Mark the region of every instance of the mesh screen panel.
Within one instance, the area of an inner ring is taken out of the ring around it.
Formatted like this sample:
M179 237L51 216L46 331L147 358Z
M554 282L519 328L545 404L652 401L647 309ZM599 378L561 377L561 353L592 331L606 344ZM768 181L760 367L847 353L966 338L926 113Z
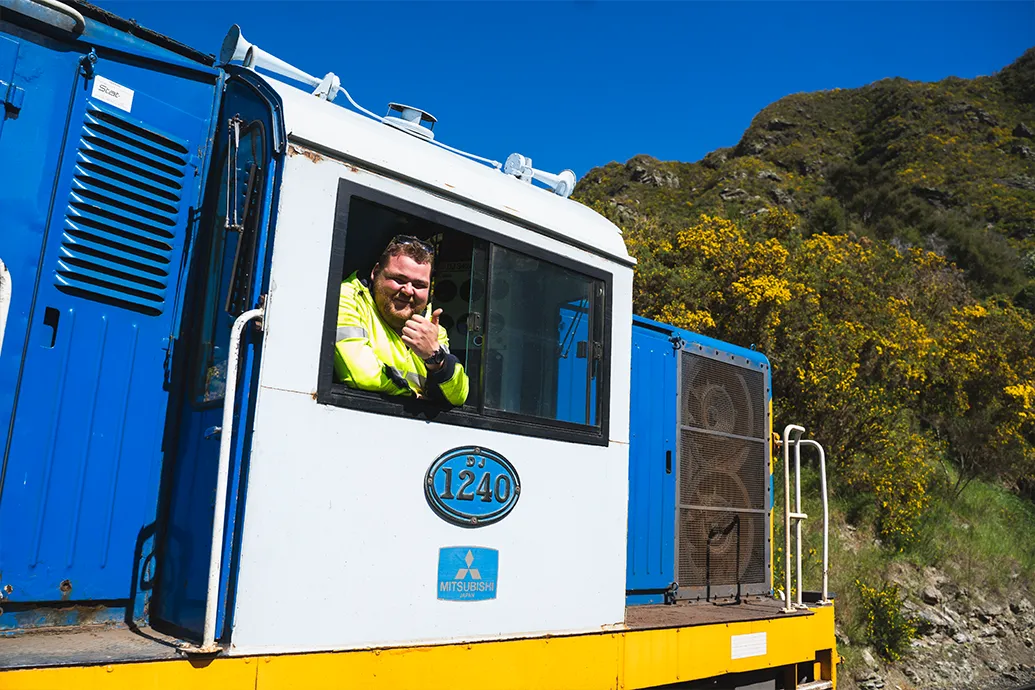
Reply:
M767 583L767 529L768 439L766 435L766 378L763 370L753 368L746 362L711 359L689 349L681 353L680 415L677 540L677 578L681 588L704 587L709 580L712 587L738 584L737 559L739 551L739 584ZM707 557L710 534L710 563Z
M738 535L735 527L725 534L721 533L734 524L734 517L739 517L740 523L739 551L740 555L740 580L741 584L766 582L765 532L768 521L764 513L747 513L732 511L712 511L689 509L679 509L679 529L681 537L678 558L679 581L680 587L705 587L707 580L706 565L710 565L711 581L712 586L737 584L737 555ZM706 555L709 534L714 534L711 540L710 564Z
M758 441L750 441L708 434L684 429L680 433L680 473L679 502L683 505L763 510L766 502L765 443Z
M681 424L707 431L761 438L765 436L765 378L762 372L696 355L690 351L684 351L682 356L681 415Z

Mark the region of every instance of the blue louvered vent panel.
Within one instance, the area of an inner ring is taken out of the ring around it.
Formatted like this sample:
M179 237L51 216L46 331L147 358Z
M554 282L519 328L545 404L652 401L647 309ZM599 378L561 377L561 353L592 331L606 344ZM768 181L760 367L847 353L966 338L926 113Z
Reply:
M55 280L59 290L154 316L163 311L169 281L173 246L177 244L180 205L189 154L184 141L150 129L142 123L114 113L93 103L88 106L77 153L76 168L65 218L63 240Z

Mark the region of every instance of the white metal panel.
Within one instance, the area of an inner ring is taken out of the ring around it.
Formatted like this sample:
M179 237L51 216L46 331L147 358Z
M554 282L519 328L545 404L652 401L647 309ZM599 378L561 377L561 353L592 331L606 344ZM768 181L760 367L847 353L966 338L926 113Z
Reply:
M258 399L231 653L244 654L323 650L597 630L624 620L627 446L588 446L411 420L316 404L311 396L262 387ZM521 497L512 513L498 524L467 530L444 522L430 510L423 495L424 472L439 454L460 444L484 445L512 461L522 481ZM472 602L439 601L436 593L438 548L446 546L481 546L499 550L498 594L495 600Z
M598 630L624 619L628 450L628 405L631 317L631 269L559 241L373 173L297 151L286 161L274 250L261 375L249 471L233 635L233 654L328 650ZM613 274L612 294L610 443L607 447L557 441L388 416L318 404L315 398L337 186L342 177L607 271ZM499 451L515 465L522 482L521 498L509 517L491 526L468 530L444 522L427 506L422 489L426 470L439 454L468 443ZM500 551L497 599L470 603L437 600L438 548L450 546L482 546Z
M579 203L526 183L485 165L467 159L391 127L263 75L283 100L286 127L289 137L297 137L440 189L446 193L458 195L525 222L548 228L624 261L630 260L619 229L608 220ZM439 134L449 129L446 123L439 123Z

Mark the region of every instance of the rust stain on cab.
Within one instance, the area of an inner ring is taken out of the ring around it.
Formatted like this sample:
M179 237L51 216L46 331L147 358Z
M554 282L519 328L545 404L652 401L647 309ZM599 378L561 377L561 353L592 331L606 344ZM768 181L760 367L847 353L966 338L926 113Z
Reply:
M323 161L324 157L308 149L302 148L295 145L289 145L288 150L288 156L302 155L314 163L318 163Z

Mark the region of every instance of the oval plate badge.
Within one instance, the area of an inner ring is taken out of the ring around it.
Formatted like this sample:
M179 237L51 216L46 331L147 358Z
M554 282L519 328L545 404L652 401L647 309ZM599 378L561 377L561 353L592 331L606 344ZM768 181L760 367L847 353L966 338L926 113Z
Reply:
M429 468L425 480L425 494L429 505L441 518L455 525L471 528L492 524L506 517L513 509L520 495L520 480L514 467L506 458L492 450L479 447L466 446L449 450L438 457Z

